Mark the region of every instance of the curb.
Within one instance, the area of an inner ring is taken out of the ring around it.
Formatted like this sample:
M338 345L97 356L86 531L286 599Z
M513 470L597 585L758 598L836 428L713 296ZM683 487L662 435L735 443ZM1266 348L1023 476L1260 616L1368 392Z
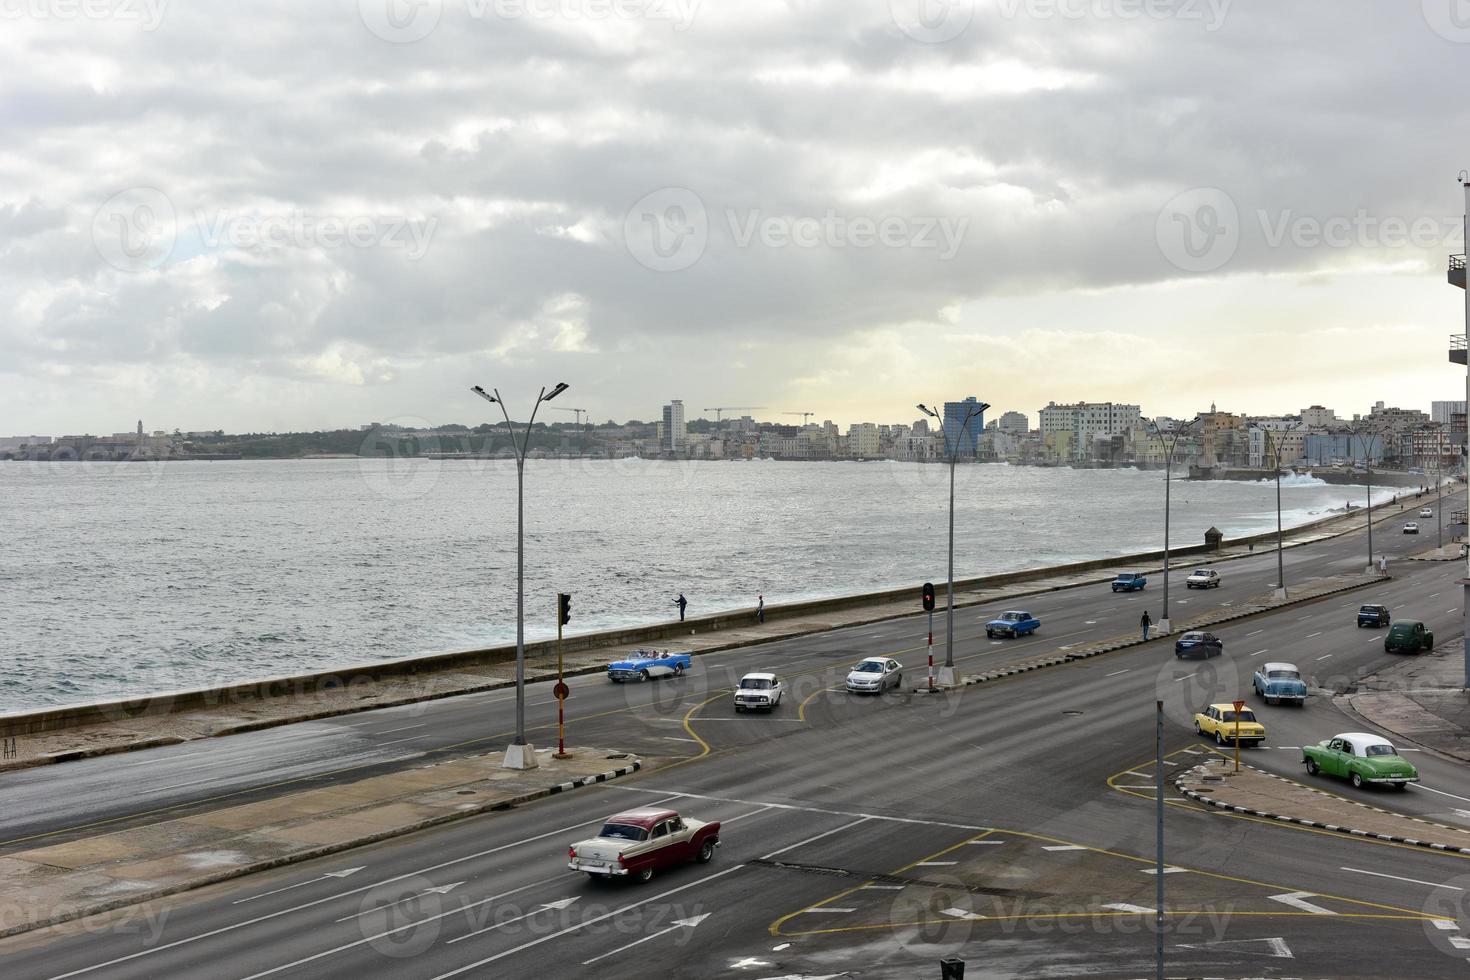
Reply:
M330 855L459 820L496 811L635 773L642 768L642 762L634 757L630 765L537 789L511 798L475 804L469 808L438 815L386 830L228 869L185 882L136 893L50 916L46 919L0 930L0 939L58 925L258 873Z
M1102 641L1102 645L1092 649L1062 654L1037 662L1019 664L962 678L955 687L970 686L1050 667L1063 665L1123 649L1157 642L1165 637L1155 637L1146 641L1140 638L1115 641ZM1189 628L1180 628L1179 633L1210 626L1214 626L1303 604L1391 579L1392 575L1375 577L1297 599L1291 599L1274 606L1243 606L1229 614L1193 623ZM914 692L929 692L928 687L915 687ZM935 686L933 693L950 689Z
M1221 810L1338 833L1348 836L1408 845L1449 853L1470 855L1470 847L1462 847L1423 841L1399 835L1382 834L1351 827L1284 815L1226 803L1182 786L1179 781L1186 773L1198 773L1203 767L1197 766L1175 776L1173 783L1175 790L1186 798ZM1418 819L1407 815L1348 801L1354 805L1411 820ZM1295 781L1249 766L1253 771L1288 782Z

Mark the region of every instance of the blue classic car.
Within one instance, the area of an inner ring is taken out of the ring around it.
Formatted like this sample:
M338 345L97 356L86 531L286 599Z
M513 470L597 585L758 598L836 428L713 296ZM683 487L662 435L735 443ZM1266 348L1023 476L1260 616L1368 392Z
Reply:
M1265 699L1268 703L1277 704L1284 702L1293 702L1300 706L1304 704L1307 694L1307 689L1296 666L1286 662L1271 662L1263 665L1253 673L1253 687L1256 695Z
M1033 633L1039 628L1041 622L1028 612L1014 610L1004 612L998 617L984 624L987 637L1017 637Z
M609 680L616 682L633 681L646 681L653 677L679 676L692 665L690 652L672 653L665 651L637 650L630 658L610 663L607 670Z
M1116 576L1111 584L1111 588L1114 593L1125 591L1129 592L1145 589L1147 579L1142 575L1137 573L1123 573Z

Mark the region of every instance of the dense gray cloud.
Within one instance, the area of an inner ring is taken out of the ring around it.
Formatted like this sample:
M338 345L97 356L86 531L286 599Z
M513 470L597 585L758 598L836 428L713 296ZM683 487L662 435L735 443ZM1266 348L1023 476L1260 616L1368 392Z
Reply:
M1302 384L1303 365L1284 357L1252 361L1262 343L1391 333L1435 356L1459 299L1442 284L1445 253L1460 250L1458 168L1469 165L1463 88L1470 38L1447 13L1455 0L1386 4L1362 0L833 0L342 0L324 5L119 0L85 9L66 0L0 0L5 150L0 155L0 419L0 430L111 430L142 414L156 427L251 429L314 427L409 415L439 421L474 420L465 385L490 382L509 392L564 378L597 417L652 417L661 401L799 404L840 420L907 418L912 401L966 392L1031 411L1051 397L1130 398L1158 411L1183 411L1198 389L1174 379L1183 358L1249 360L1249 376L1217 382L1240 409L1289 409L1326 398L1424 400L1424 380L1404 367L1363 380L1344 358L1320 388ZM1303 307L1281 294L1282 279L1317 294ZM1021 383L1008 363L1043 372Z

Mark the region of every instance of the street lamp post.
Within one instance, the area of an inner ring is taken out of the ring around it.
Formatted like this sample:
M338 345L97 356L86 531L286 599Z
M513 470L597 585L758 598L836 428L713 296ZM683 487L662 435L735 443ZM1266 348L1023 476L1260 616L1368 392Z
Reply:
M1198 415L1189 422L1174 428L1171 439L1167 440L1167 452L1165 461L1166 485L1166 500L1164 546L1164 571L1163 610L1158 625L1160 635L1166 635L1171 631L1169 597L1170 547L1170 501L1171 467L1178 441L1201 417ZM1152 427L1161 444L1165 444L1165 437L1155 421L1145 417L1145 422Z
M1372 500L1371 496L1372 482L1371 465L1372 439L1379 436L1381 452L1381 437L1373 427L1364 420L1351 427L1351 431L1363 452L1365 466L1367 499L1367 534L1368 560L1367 571L1370 575L1373 571L1372 518Z
M509 769L525 770L537 767L534 748L525 740L525 708L524 685L525 664L524 627L524 466L530 435L536 412L540 404L551 400L570 387L565 383L558 382L549 392L543 386L538 397L519 443L507 409L496 388L488 394L483 387L476 385L471 390L479 396L501 408L516 456L517 466L517 600L516 623L516 732L514 741L506 750L502 766Z
M962 403L967 405L967 414L956 433L952 445L948 437L948 433L944 433L950 456L950 480L946 638L946 654L945 663L939 674L939 682L941 687L953 687L956 682L953 648L954 566L955 468L960 440L971 420L991 407L988 403L979 402L974 404ZM922 413L939 421L942 434L944 431L944 420L940 414L921 403L917 407Z
M1279 456L1280 444L1279 437L1273 439L1271 429L1258 425L1253 427L1259 429L1263 434L1267 444L1267 452L1272 458L1275 469L1277 526L1277 542L1278 572L1277 595L1284 600L1287 596L1286 585L1284 578L1283 535L1281 503L1281 465ZM1282 431L1294 431L1303 425L1299 422Z

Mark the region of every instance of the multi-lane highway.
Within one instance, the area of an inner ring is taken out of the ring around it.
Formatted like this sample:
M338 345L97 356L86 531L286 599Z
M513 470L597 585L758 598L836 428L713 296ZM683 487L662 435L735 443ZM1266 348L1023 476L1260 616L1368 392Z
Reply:
M1388 663L1379 632L1356 629L1353 610L1370 599L1429 622L1443 642L1459 635L1459 564L1393 561L1393 581L1222 627L1227 654L1206 662L1175 660L1168 640L944 695L850 696L838 689L847 665L863 654L894 654L919 677L924 659L921 617L705 656L683 679L616 687L595 676L573 682L574 740L695 761L182 895L77 927L45 930L0 943L6 977L648 976L938 976L938 957L956 951L987 976L1150 976L1153 962L1153 804L1116 777L1152 760L1155 699L1165 701L1168 752L1203 746L1188 727L1199 704L1248 694L1252 668L1267 659L1295 661L1318 689L1305 709L1257 706L1270 735L1250 761L1301 779L1299 745L1364 724L1344 716L1325 693ZM1168 806L1168 974L1226 976L1463 976L1470 956L1470 864L1460 857L1338 837L1210 811L1176 800ZM496 692L0 777L1 824L8 849L381 772L506 739L510 695ZM672 870L639 887L594 883L565 869L565 850L612 810L656 801L727 825L714 863ZM1157 581L1140 595L1112 595L1104 585L1051 593L1020 602L1043 620L1042 632L1021 641L987 641L980 625L995 609L957 611L957 653L963 668L995 663L1133 629L1144 607L1159 619ZM1470 773L1429 753L1415 753L1425 782L1403 793L1326 789L1470 827ZM1226 584L1208 592L1186 592L1181 567L1171 587L1175 618L1265 592L1275 581L1274 553L1219 565ZM1287 584L1362 568L1367 559L1361 533L1287 552ZM734 715L725 693L742 672L763 667L782 672L798 695L770 716ZM542 739L555 716L543 685L530 689L530 718ZM1374 536L1392 555L1428 546L1379 529Z

